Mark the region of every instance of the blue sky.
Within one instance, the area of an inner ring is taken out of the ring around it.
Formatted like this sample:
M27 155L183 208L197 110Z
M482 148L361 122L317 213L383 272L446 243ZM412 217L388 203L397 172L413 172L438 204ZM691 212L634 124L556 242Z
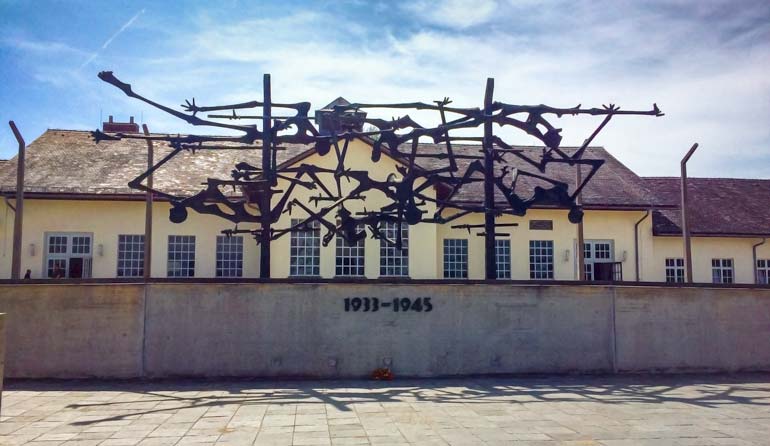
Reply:
M194 96L199 104L226 103L260 98L262 73L272 74L274 100L291 101L308 100L319 107L341 95L352 101L430 101L448 96L461 106L481 106L486 76L496 77L496 99L509 103L596 106L611 102L627 109L647 109L656 101L666 114L665 118L617 117L596 141L642 175L678 175L678 161L695 140L702 145L690 164L691 176L770 177L770 3L766 1L574 1L496 0L373 2L363 1L188 2L174 5L170 2L0 1L0 158L12 157L17 147L6 122L13 118L29 142L48 128L95 129L110 114L123 121L131 114L147 123L152 131L195 132L191 127L127 97L95 77L100 70L110 70L145 96L175 106ZM566 144L580 144L596 121L579 117L560 120ZM537 143L525 136L510 133L511 142Z

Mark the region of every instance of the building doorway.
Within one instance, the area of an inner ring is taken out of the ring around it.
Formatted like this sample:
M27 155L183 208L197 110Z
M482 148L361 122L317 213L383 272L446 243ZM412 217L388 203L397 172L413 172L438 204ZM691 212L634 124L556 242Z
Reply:
M45 233L45 252L44 277L51 278L90 278L92 271L92 242L93 238L91 233Z
M615 262L614 253L614 240L585 240L583 252L584 254L585 276L586 280L591 281L615 281L622 280L622 263Z

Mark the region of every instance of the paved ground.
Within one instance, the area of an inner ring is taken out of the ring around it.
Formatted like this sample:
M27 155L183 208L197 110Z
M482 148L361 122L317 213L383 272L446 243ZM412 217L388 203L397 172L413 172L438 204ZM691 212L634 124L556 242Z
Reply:
M383 383L364 381L233 381L112 382L7 382L0 419L0 445L202 445L206 444L259 445L401 445L408 444L431 445L524 444L541 445L770 445L770 375L729 376L642 376L602 377L494 378L438 380L408 380Z

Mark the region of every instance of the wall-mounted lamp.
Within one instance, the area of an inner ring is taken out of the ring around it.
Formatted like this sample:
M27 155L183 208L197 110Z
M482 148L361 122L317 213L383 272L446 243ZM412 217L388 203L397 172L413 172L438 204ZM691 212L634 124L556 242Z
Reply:
M36 247L34 243L30 243L29 248L29 255L32 257L34 257L36 253Z
M564 262L568 262L570 259L570 255L571 253L569 249L568 249L564 251L564 256L563 258Z
M104 255L104 248L103 244L98 244L97 247L97 253L100 257Z
M622 251L621 260L621 262L626 262L627 258L627 251L623 250L625 251Z

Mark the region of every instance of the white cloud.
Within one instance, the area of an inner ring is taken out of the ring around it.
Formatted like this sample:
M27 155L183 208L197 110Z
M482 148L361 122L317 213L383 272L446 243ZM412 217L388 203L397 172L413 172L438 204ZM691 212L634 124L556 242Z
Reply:
M1 40L3 46L10 47L22 52L26 52L42 56L61 55L82 56L88 53L73 47L61 42L51 41L42 41L19 38L7 38Z
M482 24L490 20L498 6L496 0L414 0L403 4L404 10L427 22L451 28L463 29Z
M449 96L460 106L481 106L485 77L496 77L495 98L508 103L594 106L614 102L626 109L647 109L656 101L667 115L663 118L617 117L596 140L637 172L648 175L677 175L679 159L695 140L702 144L691 165L691 174L717 176L770 175L770 131L766 126L770 103L770 25L760 18L770 17L769 7L757 1L728 9L720 2L679 3L651 6L629 2L580 3L566 2L545 4L483 2L463 12L448 12L452 1L430 9L426 2L418 2L411 8L423 8L425 20L442 26L426 26L423 20L407 30L382 26L370 27L322 12L301 11L277 17L241 18L225 21L200 15L194 25L171 36L162 54L122 61L115 74L142 93L165 104L178 104L194 95L200 104L236 102L261 98L263 72L272 73L274 100L311 102L318 107L341 95L352 101L386 102L429 101ZM125 97L107 85L95 84L90 73L85 81L76 76L71 82L79 88L87 83L94 105L143 112L153 131L191 131L185 124ZM565 144L580 144L597 122L589 118L569 117L555 123L564 128ZM54 65L38 68L37 77L55 83L63 70ZM507 129L502 133L516 143L537 143L532 138ZM420 122L435 123L435 115L411 114ZM389 118L393 111L387 110L378 115ZM749 171L746 160L755 160ZM470 25L484 23L478 30Z

